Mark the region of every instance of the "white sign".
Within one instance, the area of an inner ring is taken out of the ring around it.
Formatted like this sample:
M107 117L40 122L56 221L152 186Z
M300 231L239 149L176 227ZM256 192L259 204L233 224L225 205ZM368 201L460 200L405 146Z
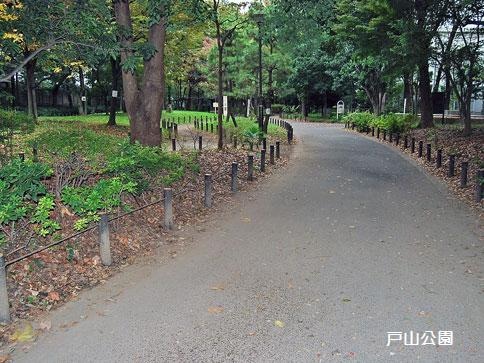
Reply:
M228 116L228 98L227 96L223 96L223 114L224 116Z
M392 345L392 341L396 344L401 343L405 346L433 345L434 346L453 346L453 331L441 331L435 332L433 331L415 332L411 330L408 332L387 332L387 347Z
M344 102L341 100L337 102L337 119L339 119L339 115L342 114L344 114Z
M118 96L118 91L116 90L112 90L112 98L117 98Z
M218 107L218 102L213 102L213 106L212 104L213 108L217 109Z
M87 97L86 96L82 96L81 99L82 102L86 102L87 101Z
M265 111L266 116L267 115L271 115L271 108L266 108Z

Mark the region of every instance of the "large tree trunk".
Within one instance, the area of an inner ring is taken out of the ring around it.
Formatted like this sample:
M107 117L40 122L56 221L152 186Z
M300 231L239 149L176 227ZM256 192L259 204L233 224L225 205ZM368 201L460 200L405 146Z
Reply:
M404 90L404 94L403 96L406 101L406 111L407 113L411 113L413 109L413 95L412 82L413 76L407 73L403 75Z
M36 89L35 75L36 59L34 59L29 62L25 65L26 71L26 81L27 93L28 105L27 109L29 115L33 117L34 121L37 121L37 102L35 89Z
M418 64L419 76L419 85L420 101L421 123L422 128L429 128L434 126L433 121L433 112L431 91L429 70L428 63L428 58L422 56Z
M130 70L123 70L122 75L125 104L130 120L131 143L137 141L144 145L153 146L160 146L161 138L160 122L163 103L164 46L165 42L165 17L161 16L160 21L151 25L148 32L148 40L156 50L155 54L149 59L144 61L144 69L141 88L139 88L135 73ZM114 0L116 21L124 30L121 39L121 62L125 63L133 54L133 40L131 14L128 0ZM164 6L160 5L159 13L164 15Z
M108 126L116 126L116 116L117 104L119 95L119 91L118 80L120 69L120 60L117 58L110 57L111 69L111 73L112 91L118 91L118 97L111 96L110 103L110 108L109 115Z

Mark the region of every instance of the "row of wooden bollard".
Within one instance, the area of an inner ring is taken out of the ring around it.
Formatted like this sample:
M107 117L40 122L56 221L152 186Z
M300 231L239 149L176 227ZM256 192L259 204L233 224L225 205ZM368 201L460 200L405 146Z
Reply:
M403 144L403 149L407 149L410 147L411 154L417 153L418 158L424 158L424 141L418 141L413 137L409 140L408 135L404 135ZM477 169L475 199L478 204L484 197L484 169ZM462 161L460 164L460 187L465 189L468 185L469 165L469 161ZM448 154L447 177L451 178L456 175L456 154ZM428 163L432 162L432 143L425 143L425 158ZM435 161L436 168L441 168L443 159L443 149L438 149L436 154ZM401 136L399 133L389 133L389 142L392 143L395 141L395 145L399 147ZM380 128L371 127L365 129L367 135L371 132L372 137L375 137L375 130L376 132L376 136L379 140L381 132ZM345 128L355 130L355 124L348 121L345 124ZM386 130L383 130L383 141L386 141Z

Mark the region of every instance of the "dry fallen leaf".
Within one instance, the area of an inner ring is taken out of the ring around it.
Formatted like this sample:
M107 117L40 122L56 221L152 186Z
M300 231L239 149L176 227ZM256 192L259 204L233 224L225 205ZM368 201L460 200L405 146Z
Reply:
M282 321L278 320L277 319L274 323L275 326L280 328L284 328L285 327L285 323Z
M225 289L225 285L223 283L219 283L219 284L213 286L209 289L216 291L220 291Z
M34 340L35 338L35 333L33 329L31 324L27 324L22 328L17 329L14 333L10 338L11 341L22 342L29 342Z
M209 313L214 314L222 313L224 310L224 308L220 306L212 306L207 309Z
M59 293L55 291L50 291L48 295L48 299L52 301L59 301L60 299Z

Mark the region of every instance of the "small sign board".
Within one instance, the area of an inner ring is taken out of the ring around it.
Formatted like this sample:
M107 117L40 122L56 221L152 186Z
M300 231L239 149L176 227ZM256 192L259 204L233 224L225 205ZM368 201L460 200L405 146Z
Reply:
M337 119L339 119L339 115L345 114L344 113L344 102L341 100L337 102Z
M87 97L85 96L81 96L81 100L82 102L86 102L87 101Z
M271 115L271 108L266 108L265 111L266 116L267 115Z
M112 98L117 98L118 96L118 91L116 90L112 90Z
M218 108L218 102L213 102L213 106L212 104L213 108L216 108L214 109Z

